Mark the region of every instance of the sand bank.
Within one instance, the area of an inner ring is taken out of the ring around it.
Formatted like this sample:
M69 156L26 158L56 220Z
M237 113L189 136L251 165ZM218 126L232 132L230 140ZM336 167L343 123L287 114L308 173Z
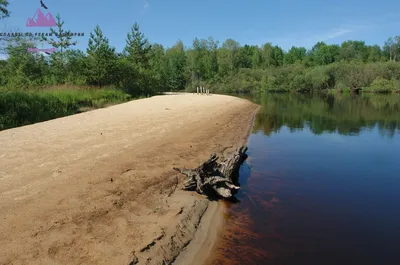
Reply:
M212 152L228 154L247 140L251 120L258 106L243 99L220 95L181 95L157 96L54 120L0 132L0 247L0 264L159 264L182 260L178 255L185 249L186 258L195 257L201 247L204 253L212 244L215 231L211 231L208 238L195 237L197 230L209 231L211 223L222 223L218 203L210 202L196 193L180 191L180 185L184 178L173 171L172 167L195 167L208 158Z

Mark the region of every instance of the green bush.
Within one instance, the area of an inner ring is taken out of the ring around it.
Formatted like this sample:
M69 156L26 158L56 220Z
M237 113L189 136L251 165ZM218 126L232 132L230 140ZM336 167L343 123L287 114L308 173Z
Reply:
M308 67L302 63L298 63L276 67L270 67L266 69L256 69L242 68L235 72L214 80L207 81L203 81L202 85L215 91L224 93L243 92L258 92L262 91L275 92L285 92L292 91L297 92L328 91L333 89L337 92L343 92L348 93L355 89L367 89L364 91L373 92L386 93L395 91L400 92L399 88L392 83L389 85L390 89L386 89L388 84L376 82L372 86L373 80L400 80L400 63L396 62L377 62L363 63L359 61L354 61L346 62L342 61L333 63L326 65ZM193 90L192 83L187 88Z
M394 79L389 80L381 77L377 77L371 84L371 85L363 89L363 91L368 92L385 93L389 93L399 90L399 81Z

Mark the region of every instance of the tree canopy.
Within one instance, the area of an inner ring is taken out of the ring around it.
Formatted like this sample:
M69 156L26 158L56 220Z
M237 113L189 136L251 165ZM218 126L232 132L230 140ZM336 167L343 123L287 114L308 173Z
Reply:
M370 86L376 78L388 80L392 90L397 89L397 83L390 80L400 80L400 68L398 62L400 58L400 36L391 37L382 45L367 45L364 41L348 40L340 44L328 44L320 41L310 48L293 46L287 51L269 42L259 45L243 45L233 39L228 39L220 43L211 37L204 39L195 38L190 46L186 46L179 40L170 48L157 43L151 43L141 30L138 23L134 22L126 37L124 49L119 53L103 33L98 24L91 33L86 51L77 50L69 30L65 29L65 22L57 15L57 27L51 30L53 37L42 37L41 41L45 41L58 50L50 55L27 52L26 47L35 47L39 40L32 37L13 38L7 50L8 59L1 63L0 78L1 85L16 88L64 84L118 87L133 95L144 95L153 94L159 91L182 90L192 90L201 85L225 92L234 91L266 90L275 91L288 90L305 91L329 89L353 89ZM0 13L8 16L7 1L0 1Z

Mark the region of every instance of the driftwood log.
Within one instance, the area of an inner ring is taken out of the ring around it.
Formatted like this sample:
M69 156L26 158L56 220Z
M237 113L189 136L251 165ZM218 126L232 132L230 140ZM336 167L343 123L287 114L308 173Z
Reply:
M213 198L216 195L221 197L230 199L239 190L238 175L240 166L247 158L246 152L248 147L243 146L238 148L233 155L221 162L216 161L220 158L215 154L211 155L210 159L209 159L198 167L194 169L174 168L173 169L187 176L188 180L184 182L183 190L195 191Z

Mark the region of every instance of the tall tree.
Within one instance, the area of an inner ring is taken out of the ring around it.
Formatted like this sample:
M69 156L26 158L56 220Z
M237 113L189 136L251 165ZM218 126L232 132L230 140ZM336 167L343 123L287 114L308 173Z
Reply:
M224 75L235 73L238 71L239 67L239 55L241 47L239 43L239 42L236 41L232 39L227 39L222 45L218 52L218 57L219 71L221 75L222 76L226 76Z
M390 61L396 61L397 58L400 53L400 36L393 37L391 37L385 42L384 47L384 52Z
M174 46L166 50L167 70L167 85L170 90L180 90L184 89L185 85L185 74L186 60L186 56L183 44L180 40Z
M314 45L309 54L310 58L312 61L313 65L326 65L332 63L336 61L339 55L340 47L339 45L327 45L326 43L322 42L318 42L318 43Z
M68 73L65 70L68 59L65 55L64 51L77 44L77 41L72 41L72 34L70 30L65 30L64 27L65 22L61 18L58 13L56 16L56 29L50 27L50 36L42 36L42 40L46 42L50 45L58 50L50 55L52 79L57 83L61 83L62 84L66 82L66 78Z
M347 61L354 60L358 60L366 62L368 58L368 49L364 41L346 41L341 44L341 45L339 53L339 59Z
M284 63L287 64L293 64L297 62L302 62L306 56L307 51L306 48L302 47L298 47L292 46L290 50L285 54L284 59Z
M211 37L210 36L206 42L206 50L207 48L206 54L207 54L205 62L206 78L209 79L213 79L218 73L218 41L216 41Z
M148 67L149 57L149 53L151 49L151 46L148 40L140 30L139 24L136 21L132 27L131 26L131 31L127 34L126 43L124 50L125 55L127 56L130 61L134 63L140 67Z
M381 61L382 57L382 51L380 46L379 45L375 45L373 46L369 46L367 49L368 57L367 61L370 62L374 62Z
M99 25L95 26L94 33L90 32L90 38L89 38L87 51L88 57L88 61L89 75L88 79L89 83L100 86L109 85L113 80L113 75L116 68L116 59L115 48L110 46L109 41L103 34L101 29Z
M252 46L245 44L247 45L242 46L239 53L239 67L242 68L252 68L253 66L253 56L258 48L257 46Z
M282 48L278 46L274 46L273 52L273 56L274 66L278 67L283 65L284 56L285 54Z
M54 34L55 38L50 38L46 36L42 36L43 40L47 42L49 44L56 48L60 48L61 53L65 50L77 44L77 41L72 41L73 36L70 30L64 30L64 25L65 23L61 18L59 14L57 14L56 17L57 22L56 23L57 30L53 28L50 28L51 36Z
M165 56L165 51L164 47L160 44L156 43L152 45L150 53L150 67L153 73L153 82L152 87L154 88L155 92L159 92L162 91L165 87L167 76L167 64Z
M69 49L64 52L64 55L66 63L64 68L65 74L65 81L70 84L85 85L87 80L88 70L86 63L87 58L84 52L80 50L76 49Z
M27 38L18 37L13 39L13 42L8 44L7 49L8 58L7 63L7 83L11 86L17 88L26 88L30 85L38 85L43 84L44 78L45 63L44 59L42 55L32 53L28 51L28 48L34 48L35 46L31 39Z
M154 93L152 86L154 82L154 74L150 66L151 46L148 40L140 30L139 24L136 21L127 35L126 41L126 45L124 49L123 54L125 57L125 79L129 80L129 86L131 93L139 95L144 95L149 94L146 92Z
M257 46L256 47L252 56L252 68L262 68L263 62L263 54L261 49Z
M196 37L193 43L193 48L195 52L195 63L196 69L200 78L201 79L206 78L206 65L207 49L207 45L206 40L202 39L198 39Z
M283 50L278 46L274 46L270 43L265 43L262 48L264 68L281 66L283 64L284 54Z

